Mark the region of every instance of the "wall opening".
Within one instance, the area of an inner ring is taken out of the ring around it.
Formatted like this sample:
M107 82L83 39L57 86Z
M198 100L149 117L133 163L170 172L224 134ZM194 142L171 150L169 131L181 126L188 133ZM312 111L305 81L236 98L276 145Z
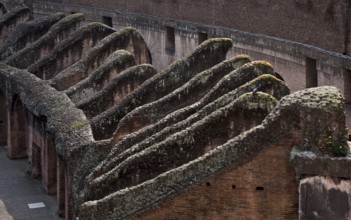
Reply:
M347 103L351 103L351 70L343 70L343 74L344 88L344 94L345 102Z
M274 75L274 76L280 80L285 81L284 79L279 73L275 72Z
M5 93L0 90L0 146L5 146L7 142L7 105Z
M56 151L54 141L54 137L51 133L46 133L45 136L45 141L43 157L43 163L42 161L43 167L43 183L46 190L48 194L55 195L57 191L57 164L56 160L57 156L56 155Z
M152 64L152 55L149 49L148 52L149 63Z
M42 177L42 154L40 146L39 147L36 143L32 143L32 172L31 174L32 178L41 179Z
M210 184L212 183L208 182L207 181L206 186L210 187L212 185Z
M264 187L260 186L257 186L256 189L256 191L264 191Z
M305 62L306 81L306 88L309 88L318 86L318 77L316 64L316 60L308 57L306 57Z
M165 46L166 52L173 55L175 52L175 31L173 27L166 26L166 37Z
M207 33L199 32L198 35L198 43L200 44L206 40L208 39L208 34Z
M27 121L26 110L23 105L19 97L16 95L13 100L12 108L8 109L9 112L8 117L8 142L7 140L8 146L8 150L7 150L9 158L14 159L19 158L23 158L27 157L27 145L26 141L27 129Z
M102 16L102 23L110 27L114 27L113 26L112 18L107 16Z
M236 185L234 183L232 186L232 189L236 189Z

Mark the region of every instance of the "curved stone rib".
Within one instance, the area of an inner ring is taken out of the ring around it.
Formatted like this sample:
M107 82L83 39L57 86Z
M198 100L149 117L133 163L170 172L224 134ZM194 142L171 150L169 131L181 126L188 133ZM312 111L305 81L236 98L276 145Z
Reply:
M100 40L106 36L114 32L114 30L107 26L100 23L89 23L89 24L76 30L71 36L58 44L52 52L48 55L43 57L39 60L28 67L28 71L43 79L49 79L56 75L64 69L70 66L79 60Z
M206 117L187 128L175 134L165 137L165 140L154 145L126 159L113 169L92 181L87 187L86 195L86 199L91 200L100 199L109 194L115 192L124 188L139 184L169 170L182 165L199 157L211 150L225 143L230 139L251 128L261 123L262 121L274 107L278 100L267 94L259 92L257 94L247 93L241 96L228 105L217 110ZM115 187L104 187L113 185ZM250 118L249 122L246 120Z
M136 153L137 153L155 144L164 140L164 138L175 133L187 128L197 121L200 120L218 109L228 104L245 93L251 92L256 88L260 91L270 94L279 100L284 96L289 94L289 90L285 84L285 83L277 79L271 75L261 75L255 79L224 95L207 105L190 116L188 114L195 111L190 109L196 109L200 104L199 102L193 105L180 110L176 111L160 121L143 129L136 133L129 135L116 145L114 147L106 159L99 164L87 178L88 182L112 169L124 160ZM187 119L180 120L185 117ZM180 117L181 114L184 117Z
M203 97L212 87L226 75L232 71L240 67L246 63L250 62L249 56L237 56L239 57L222 62L211 68L202 72L195 76L188 82L171 93L161 98L156 101L139 107L126 115L120 122L112 138L114 144L116 143L126 135L134 132L148 125L155 123L170 113L180 108L193 104Z
M126 149L140 142L165 128L185 119L196 112L203 107L209 104L210 98L219 97L226 94L226 92L230 92L230 89L233 90L246 83L254 79L258 76L268 73L273 74L274 72L273 68L269 63L260 61L254 61L245 65L234 71L229 74L219 82L218 82L216 86L198 102L186 108L176 111L157 123L149 126L145 129L141 129L140 132L129 134L126 138L121 140L112 150L108 157L110 159L114 157ZM99 166L94 170L98 170L97 175L101 175L100 166ZM118 143L113 140L112 138L111 142L114 144ZM288 92L283 93L285 96Z
M57 44L66 38L74 31L79 27L80 27L84 19L84 15L80 13L76 13L78 14L73 14L66 17L62 19L51 27L47 33L36 41L25 48L19 51L11 56L6 58L6 63L12 66L23 69L27 68L30 65L53 50Z
M12 93L18 94L22 102L28 110L37 116L43 115L47 117L47 131L54 134L56 151L60 156L66 160L68 155L68 152L81 144L92 142L93 140L90 126L83 112L75 107L75 106L67 96L59 92L43 81L27 71L18 69L5 65L0 65L0 81L6 81L10 87Z
M125 116L129 112L137 107L158 99L168 94L185 83L195 75L215 65L224 60L228 50L232 45L232 39L218 39L214 38L206 41L196 48L194 52L187 57L177 61L164 70L145 82L130 94L118 105L111 108L99 115L91 119L91 123L95 139L99 140L111 137L117 127L119 120Z
M11 33L15 28L18 24L29 20L31 16L31 12L29 8L25 7L19 7L14 9L14 10L4 14L4 15L0 17L0 44L3 44Z
M255 61L250 63L246 64L222 78L203 98L201 101L201 106L203 106L228 92L253 79L260 75L265 74L274 74L273 67L269 63L261 61ZM151 123L146 120L138 120L145 117L137 118L137 122L130 122L129 116L127 115L122 124L120 123L112 137L112 143L115 144L119 141L126 135L133 132L135 128L138 129L140 128L142 124L146 124ZM135 110L134 112L140 111L142 115L148 112L142 110L154 104L150 103L145 106ZM159 101L161 101L168 97L167 96ZM129 113L133 115L133 112ZM180 87L180 92L182 89Z
M195 160L160 175L153 179L138 185L118 191L99 200L93 201L89 201L83 204L79 213L79 217L85 219L93 219L97 218L99 214L99 210L104 210L105 218L118 219L125 219L136 213L149 208L151 205L161 201L167 197L183 192L187 189L226 169L232 168L244 163L259 153L262 149L267 148L289 136L297 129L300 131L312 131L317 129L317 133L307 132L303 138L314 140L312 144L314 150L321 152L321 149L328 151L328 147L324 144L318 146L318 141L323 140L329 128L333 131L332 136L333 140L342 142L347 149L346 130L342 95L333 87L320 87L304 90L283 98L276 107L263 122L262 124L239 135ZM303 139L296 139L302 143L295 143L302 145ZM340 133L346 137L339 137Z
M152 65L148 64L142 64L137 66L128 68L119 74L113 79L109 83L105 88L88 98L77 103L76 106L84 111L88 118L95 116L109 108L117 104L127 96L131 92L135 89L139 87L144 81L150 78L157 73L156 69Z
M75 64L68 68L64 70L58 74L50 80L50 84L54 87L59 90L65 90L79 82L81 80L90 75L110 54L116 50L123 49L128 51L134 55L137 64L150 63L150 58L148 55L149 51L147 46L142 36L133 28L126 28L118 32L113 33L107 36L103 39L88 52L88 54Z
M43 17L36 20L18 24L13 32L9 36L1 47L0 50L0 58L3 59L10 56L20 50L39 39L43 35L48 32L51 27L60 20L65 17L63 13L56 13L58 14L53 14L46 17Z
M268 74L275 75L274 71L273 66L269 63L265 61L254 61L252 62L247 64L242 67L244 69L241 74L229 74L224 77L223 78L220 82L216 84L210 92L204 97L204 101L205 103L209 103L213 101L219 97L236 88L240 85L246 83L246 82L255 78L263 74ZM235 83L232 82L234 81Z
M130 67L135 65L135 60L133 55L127 51L123 50L118 50L110 55L102 65L98 68L87 78L81 81L76 85L65 91L66 94L70 97L72 101L76 103L80 101L88 98L95 94L103 88L107 86L110 80L111 80L121 72L126 69Z

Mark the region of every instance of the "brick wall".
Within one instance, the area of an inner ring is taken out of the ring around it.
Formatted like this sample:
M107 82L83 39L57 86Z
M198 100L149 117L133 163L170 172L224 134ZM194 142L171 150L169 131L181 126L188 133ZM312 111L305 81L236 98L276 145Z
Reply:
M144 219L148 220L159 219L238 219L297 219L298 213L298 185L295 176L294 170L289 163L289 156L291 140L284 140L277 144L263 150L250 161L240 166L228 170L209 179L205 182L160 203L156 205L152 208L133 217L133 219Z
M266 35L304 43L341 53L346 51L345 45L348 39L345 34L347 22L347 14L348 2L344 0L324 0L316 2L309 0L289 0L285 1L275 0L265 0L261 1L253 0L242 0L234 1L212 0L205 3L200 0L176 0L172 1L156 0L147 1L133 0L127 1L97 0L49 0L49 2L68 4L78 4L100 8L108 8L123 12L129 12L143 14L212 25L226 27L254 33L260 33Z

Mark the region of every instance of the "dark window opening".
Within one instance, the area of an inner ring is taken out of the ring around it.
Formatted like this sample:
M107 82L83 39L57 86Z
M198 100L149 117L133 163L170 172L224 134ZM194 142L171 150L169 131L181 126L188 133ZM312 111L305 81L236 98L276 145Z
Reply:
M102 19L102 23L110 27L113 27L112 18L107 16L103 16Z
M149 63L152 64L152 56L150 50L148 50Z
M305 63L306 77L306 88L314 87L318 86L318 77L317 73L316 60L311 58L306 57Z
M74 14L78 12L72 11L71 10L70 14Z
M42 177L42 170L41 157L42 159L41 153L41 149L37 144L33 143L32 144L32 172L31 174L32 178L41 179Z
M278 73L276 72L275 71L274 76L280 80L285 81L281 75Z
M172 27L166 26L166 37L165 46L166 52L168 52L170 54L174 54L175 50L175 35L174 28Z
M256 187L256 191L263 191L264 189L265 188L261 186L257 186L259 187Z
M343 70L344 87L344 92L345 102L350 103L351 103L351 71L349 70Z
M208 37L207 33L205 33L199 32L198 35L198 43L200 44L208 39Z
M212 183L208 182L207 181L206 186L211 186L211 184Z
M233 184L232 187L232 189L236 189L236 185Z

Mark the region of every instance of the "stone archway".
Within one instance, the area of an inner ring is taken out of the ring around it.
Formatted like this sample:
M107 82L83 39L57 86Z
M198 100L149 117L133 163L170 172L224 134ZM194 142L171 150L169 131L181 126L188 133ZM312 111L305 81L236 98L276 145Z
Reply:
M26 111L19 97L15 94L12 104L11 108L7 108L8 114L8 119L7 140L8 148L7 150L9 158L14 159L27 157L27 150L26 137L27 125L26 127L27 122Z

